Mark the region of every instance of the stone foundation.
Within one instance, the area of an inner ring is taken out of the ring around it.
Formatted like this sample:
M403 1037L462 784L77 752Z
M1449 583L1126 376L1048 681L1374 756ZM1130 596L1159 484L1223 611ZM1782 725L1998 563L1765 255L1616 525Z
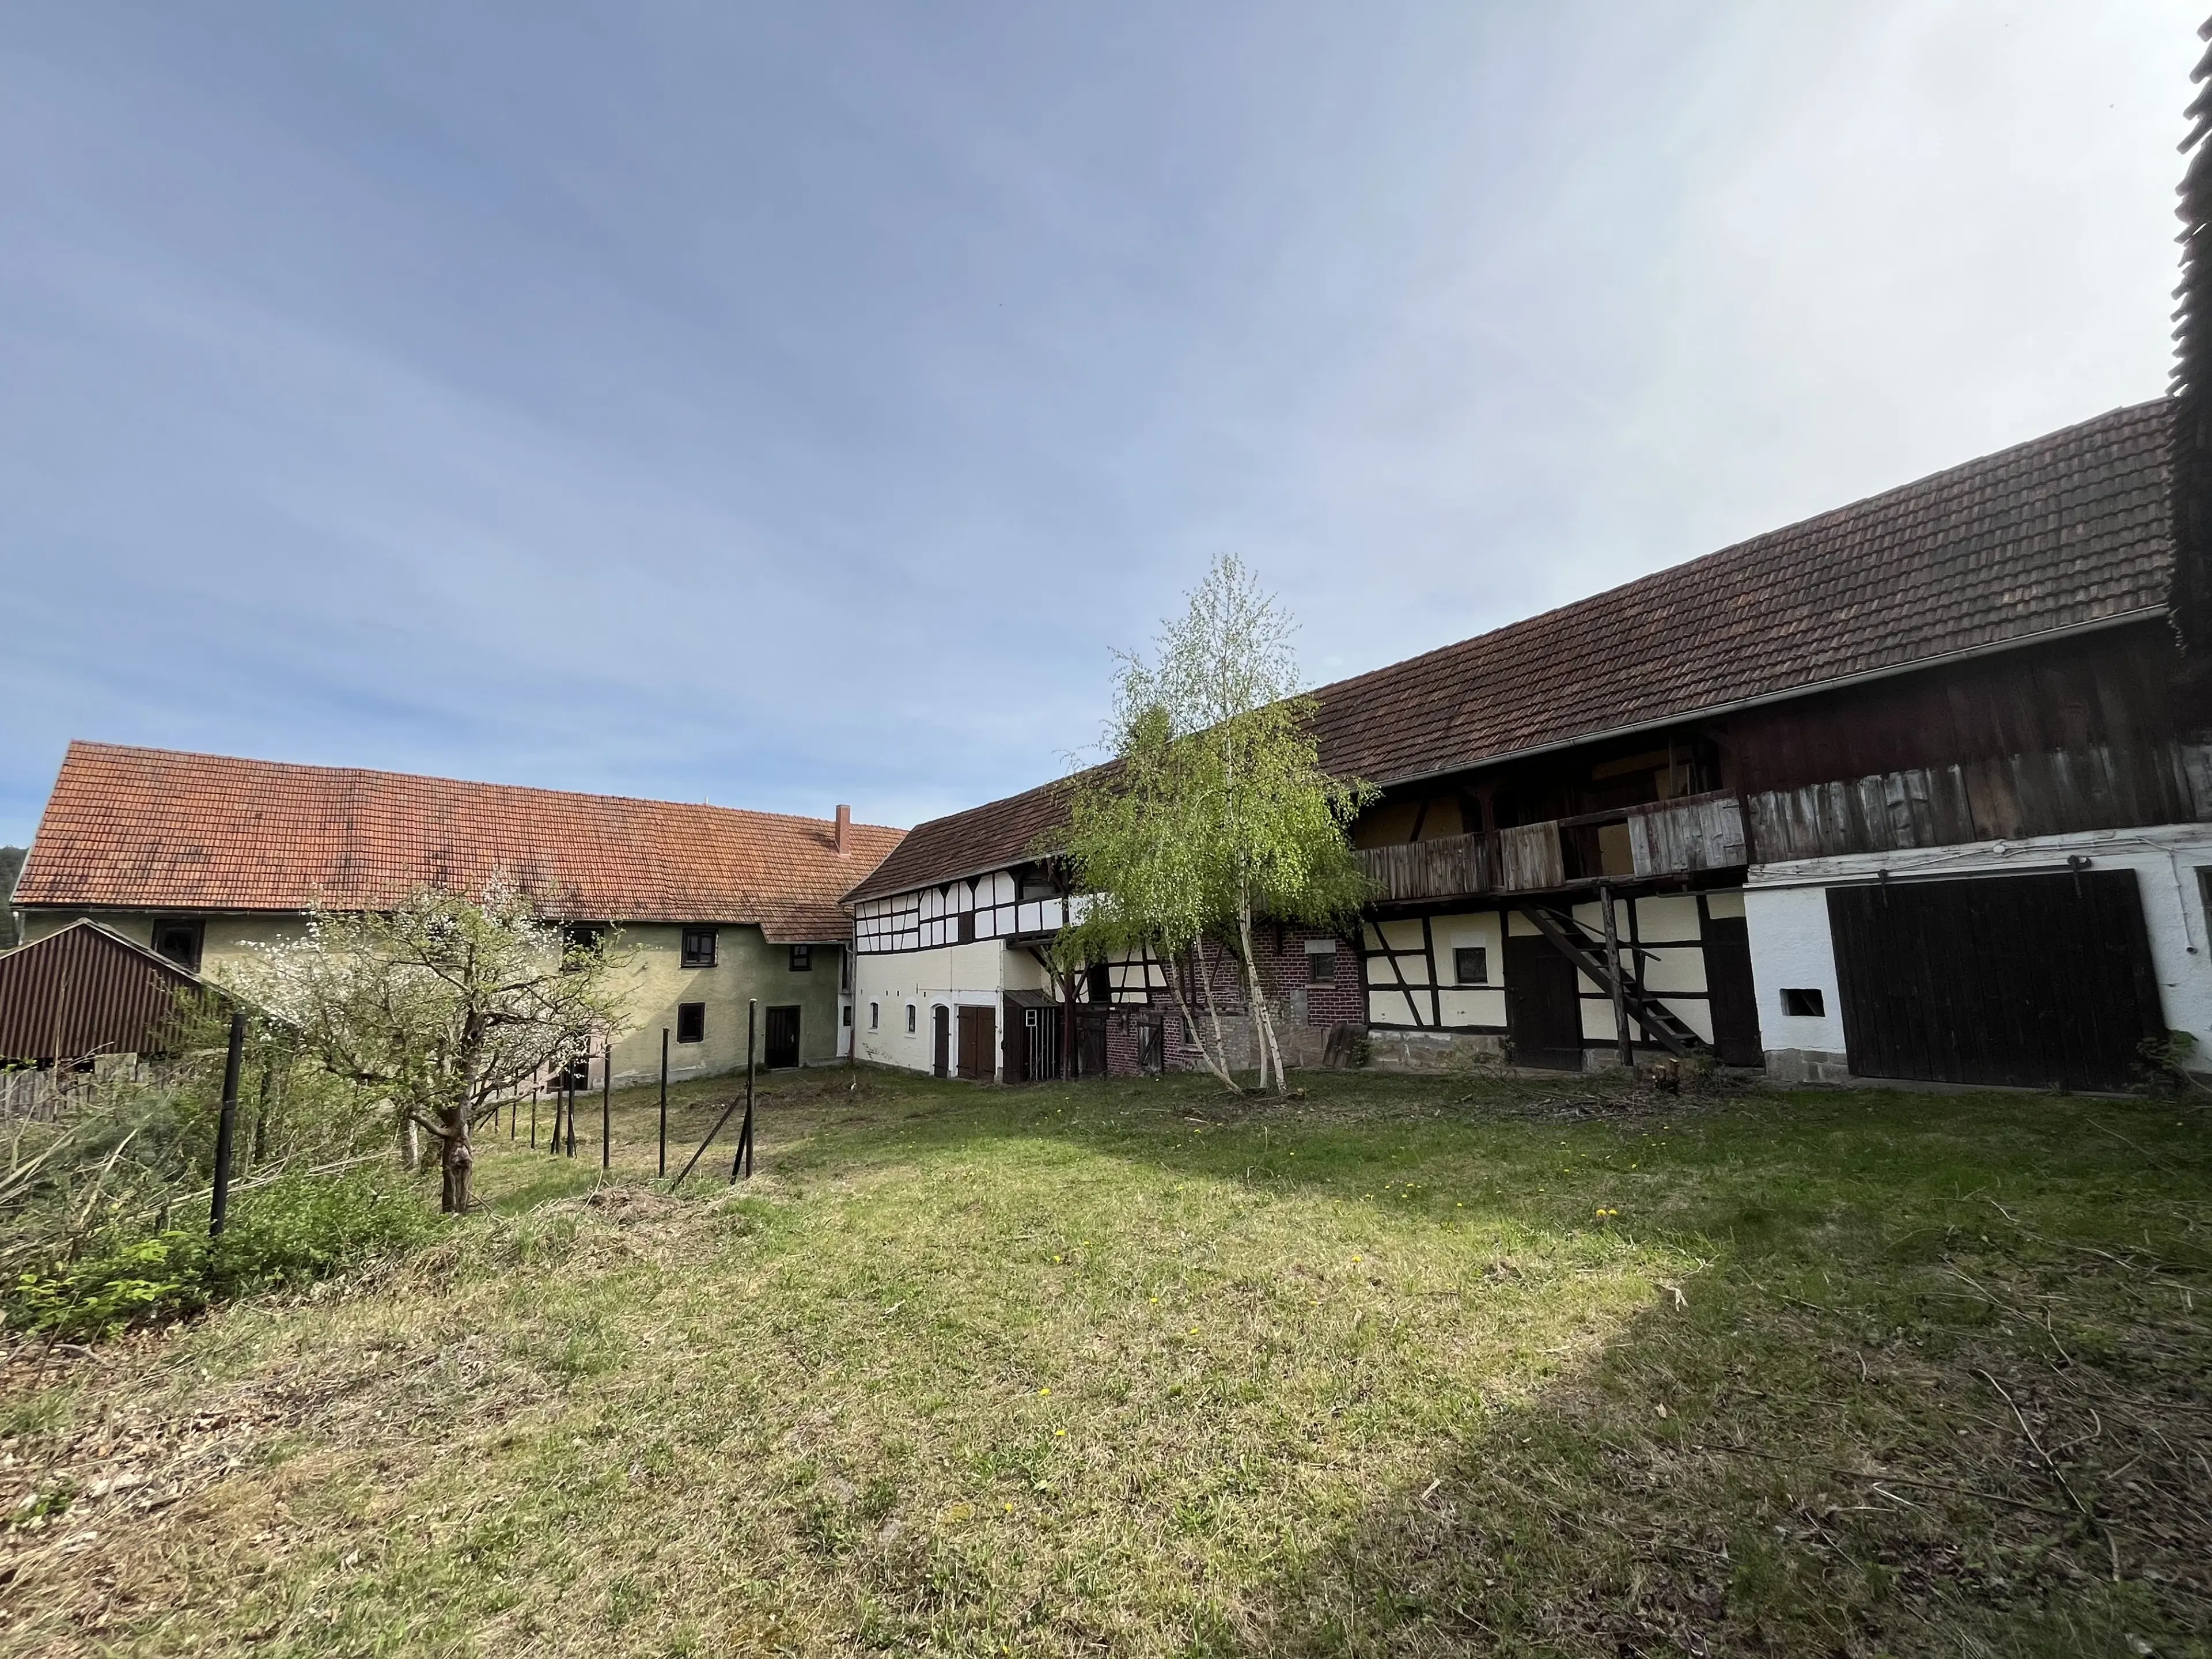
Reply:
M1369 1032L1370 1065L1379 1070L1419 1073L1437 1073L1475 1068L1496 1069L1504 1066L1503 1039L1496 1036L1456 1032L1376 1030Z
M1784 1086L1800 1086L1807 1085L1856 1085L1865 1081L1850 1076L1846 1054L1812 1049L1765 1050L1767 1080Z

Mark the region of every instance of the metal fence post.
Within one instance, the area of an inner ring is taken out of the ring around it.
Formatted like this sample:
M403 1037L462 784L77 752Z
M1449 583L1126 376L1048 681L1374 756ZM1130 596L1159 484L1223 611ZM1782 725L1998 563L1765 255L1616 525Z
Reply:
M755 1123L756 1036L757 1008L757 1000L749 1000L745 1109L731 1179L733 1183L742 1175L749 1179L752 1170Z
M246 1018L242 1009L234 1008L230 1025L216 1142L210 1226L210 1237L220 1237L225 1228L229 1194L230 1174Z
M670 1031L663 1027L662 1034L659 1114L659 1147L658 1174L665 1177L666 1170L667 1135L667 1102Z
M611 1169L611 1107L612 1063L611 1039L603 1045L602 1131L601 1147L603 1172Z

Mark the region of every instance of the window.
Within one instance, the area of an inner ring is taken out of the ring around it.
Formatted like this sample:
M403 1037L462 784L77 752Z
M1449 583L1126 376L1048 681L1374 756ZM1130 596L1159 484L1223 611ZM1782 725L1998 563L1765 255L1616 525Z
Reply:
M563 967L565 970L578 965L566 959L573 954L590 951L599 945L606 930L604 924L584 922L562 922L560 926L564 958Z
M682 934L682 966L685 968L711 968L716 965L716 931L710 928L684 928Z
M870 1005L870 1012L869 1030L873 1030L879 1029L879 1004L872 1001Z
M1089 964L1086 972L1086 1000L1092 1005L1109 1004L1113 999L1110 970L1103 962Z
M908 1035L915 1034L917 1028L917 1016L915 1005L908 1003L906 1006L906 1030Z
M1487 984L1486 946L1455 946L1453 951L1455 982L1461 985Z
M963 944L974 942L976 937L975 913L971 910L963 910L957 915L957 941Z
M676 1041L680 1043L696 1043L703 1042L705 1005L700 1002L679 1003L677 1010Z
M1337 943L1334 939L1309 939L1305 943L1307 966L1307 982L1310 985L1327 985L1334 983L1336 974Z
M158 922L152 932L152 949L158 954L191 971L198 971L200 961L203 935L202 923L197 921Z
M794 945L790 947L789 962L789 970L794 972L807 972L812 970L811 945Z
M1791 1017L1817 1018L1825 1017L1825 1000L1823 990L1818 988L1784 988L1781 994L1784 1015Z
M841 1024L848 1027L853 1024L853 1010L849 1004L841 1005Z

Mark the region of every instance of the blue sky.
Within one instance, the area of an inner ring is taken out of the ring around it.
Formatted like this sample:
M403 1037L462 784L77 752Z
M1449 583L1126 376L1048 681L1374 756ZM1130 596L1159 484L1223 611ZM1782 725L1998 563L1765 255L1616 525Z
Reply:
M904 824L1042 781L1097 732L1114 647L1141 643L1216 551L1244 556L1303 620L1304 665L1320 682L1431 647L2164 388L2191 18L2163 0L1852 4L125 4L15 0L0 48L0 840L25 840L70 736L810 811Z

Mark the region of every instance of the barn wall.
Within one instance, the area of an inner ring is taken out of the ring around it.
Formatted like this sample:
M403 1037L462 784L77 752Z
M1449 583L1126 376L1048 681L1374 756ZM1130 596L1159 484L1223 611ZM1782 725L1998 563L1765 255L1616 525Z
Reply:
M1770 1073L1779 1081L1843 1081L1848 1074L1839 987L1826 900L1829 884L1871 881L1885 870L1893 880L2063 870L2069 857L2087 857L2092 869L2130 869L2136 872L2166 1024L2194 1038L2201 1061L2212 1062L2212 951L2198 871L2212 868L2212 827L2191 824L1791 861L1753 869L1746 892L1753 969ZM1781 993L1790 988L1819 988L1824 992L1825 1017L1816 1020L1784 1015Z
M998 1009L1006 988L1033 988L1042 978L1033 959L994 939L929 949L858 955L854 961L855 1055L861 1060L928 1073L933 1062L931 1008L940 1003L953 1008L969 1005ZM908 1034L904 1013L909 1004L915 1008L915 1030ZM879 1016L873 1030L869 1024L872 1004Z

